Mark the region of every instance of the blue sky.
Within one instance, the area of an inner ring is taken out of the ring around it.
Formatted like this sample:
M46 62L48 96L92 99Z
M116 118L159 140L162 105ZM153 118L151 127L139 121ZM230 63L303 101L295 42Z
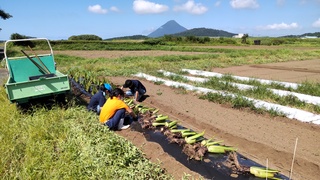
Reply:
M246 33L250 36L268 36L275 37L285 35L298 35L311 32L320 32L320 0L1 0L0 4L0 8L14 17L6 20L0 19L0 40L5 40L9 39L11 34L16 33L23 35L35 37L43 37L53 40L66 39L72 35L93 34L98 36L104 39L123 36L140 35L147 35L161 26L170 20L174 20L182 26L188 29L203 27L227 31L233 33Z

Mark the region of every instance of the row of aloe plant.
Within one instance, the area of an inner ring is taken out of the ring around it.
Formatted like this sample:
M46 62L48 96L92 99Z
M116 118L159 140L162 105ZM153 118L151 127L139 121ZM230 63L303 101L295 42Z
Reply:
M94 71L90 71L85 69L75 68L71 68L68 72L69 76L82 86L82 88L89 92L89 93L94 94L99 90L99 86L104 83L110 83L110 82L106 77L98 76Z
M279 171L272 169L263 167L253 166L248 167L246 166L240 165L236 157L237 148L230 146L222 145L222 140L218 141L213 139L208 139L204 137L205 131L200 132L200 133L188 128L183 127L178 124L178 120L170 120L168 115L159 114L159 109L154 108L150 108L141 104L134 104L133 100L128 98L124 100L127 105L133 109L135 113L139 114L139 122L144 129L149 129L159 131L163 133L167 138L170 143L177 143L178 145L183 147L183 152L191 159L202 161L206 153L225 154L229 153L229 157L233 155L233 161L235 161L233 169L233 173L240 174L251 174L256 177L274 179L280 179L275 177Z

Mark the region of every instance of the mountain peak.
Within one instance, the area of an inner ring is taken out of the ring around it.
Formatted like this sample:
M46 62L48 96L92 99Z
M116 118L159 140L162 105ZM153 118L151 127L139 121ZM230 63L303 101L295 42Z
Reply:
M161 37L161 36L173 34L182 32L187 30L187 29L179 24L174 20L170 20L164 24L156 30L148 35L148 37L153 37L153 38L157 37Z
M175 20L171 20L166 23L163 25L176 25L180 26Z

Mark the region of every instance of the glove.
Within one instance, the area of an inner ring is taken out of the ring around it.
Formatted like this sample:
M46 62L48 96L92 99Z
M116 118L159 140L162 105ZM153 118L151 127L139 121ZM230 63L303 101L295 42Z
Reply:
M135 118L133 118L133 121L138 121L138 117L137 114Z

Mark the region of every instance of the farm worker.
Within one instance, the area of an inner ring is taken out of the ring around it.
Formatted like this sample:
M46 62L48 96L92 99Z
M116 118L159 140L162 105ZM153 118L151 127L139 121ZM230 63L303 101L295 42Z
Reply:
M102 108L106 101L106 97L107 95L109 96L112 90L111 84L105 83L101 85L99 91L91 97L90 101L87 107L88 110L91 111L95 112L99 115Z
M127 81L126 79L124 86L123 84L122 89L124 88L128 88L131 90L126 91L126 96L132 96L134 97L134 101L136 102L140 102L142 96L146 93L146 89L144 85L138 80L132 80L128 79Z
M115 88L110 95L105 104L102 108L100 115L100 123L104 124L104 125L109 127L110 130L115 130L126 129L130 127L130 123L133 121L137 121L139 119L138 118L133 111L123 100L124 96L124 92L123 90L119 88ZM126 126L124 123L126 118L127 120L128 118L133 120L130 122L126 123ZM128 112L130 116L126 116L126 112Z

